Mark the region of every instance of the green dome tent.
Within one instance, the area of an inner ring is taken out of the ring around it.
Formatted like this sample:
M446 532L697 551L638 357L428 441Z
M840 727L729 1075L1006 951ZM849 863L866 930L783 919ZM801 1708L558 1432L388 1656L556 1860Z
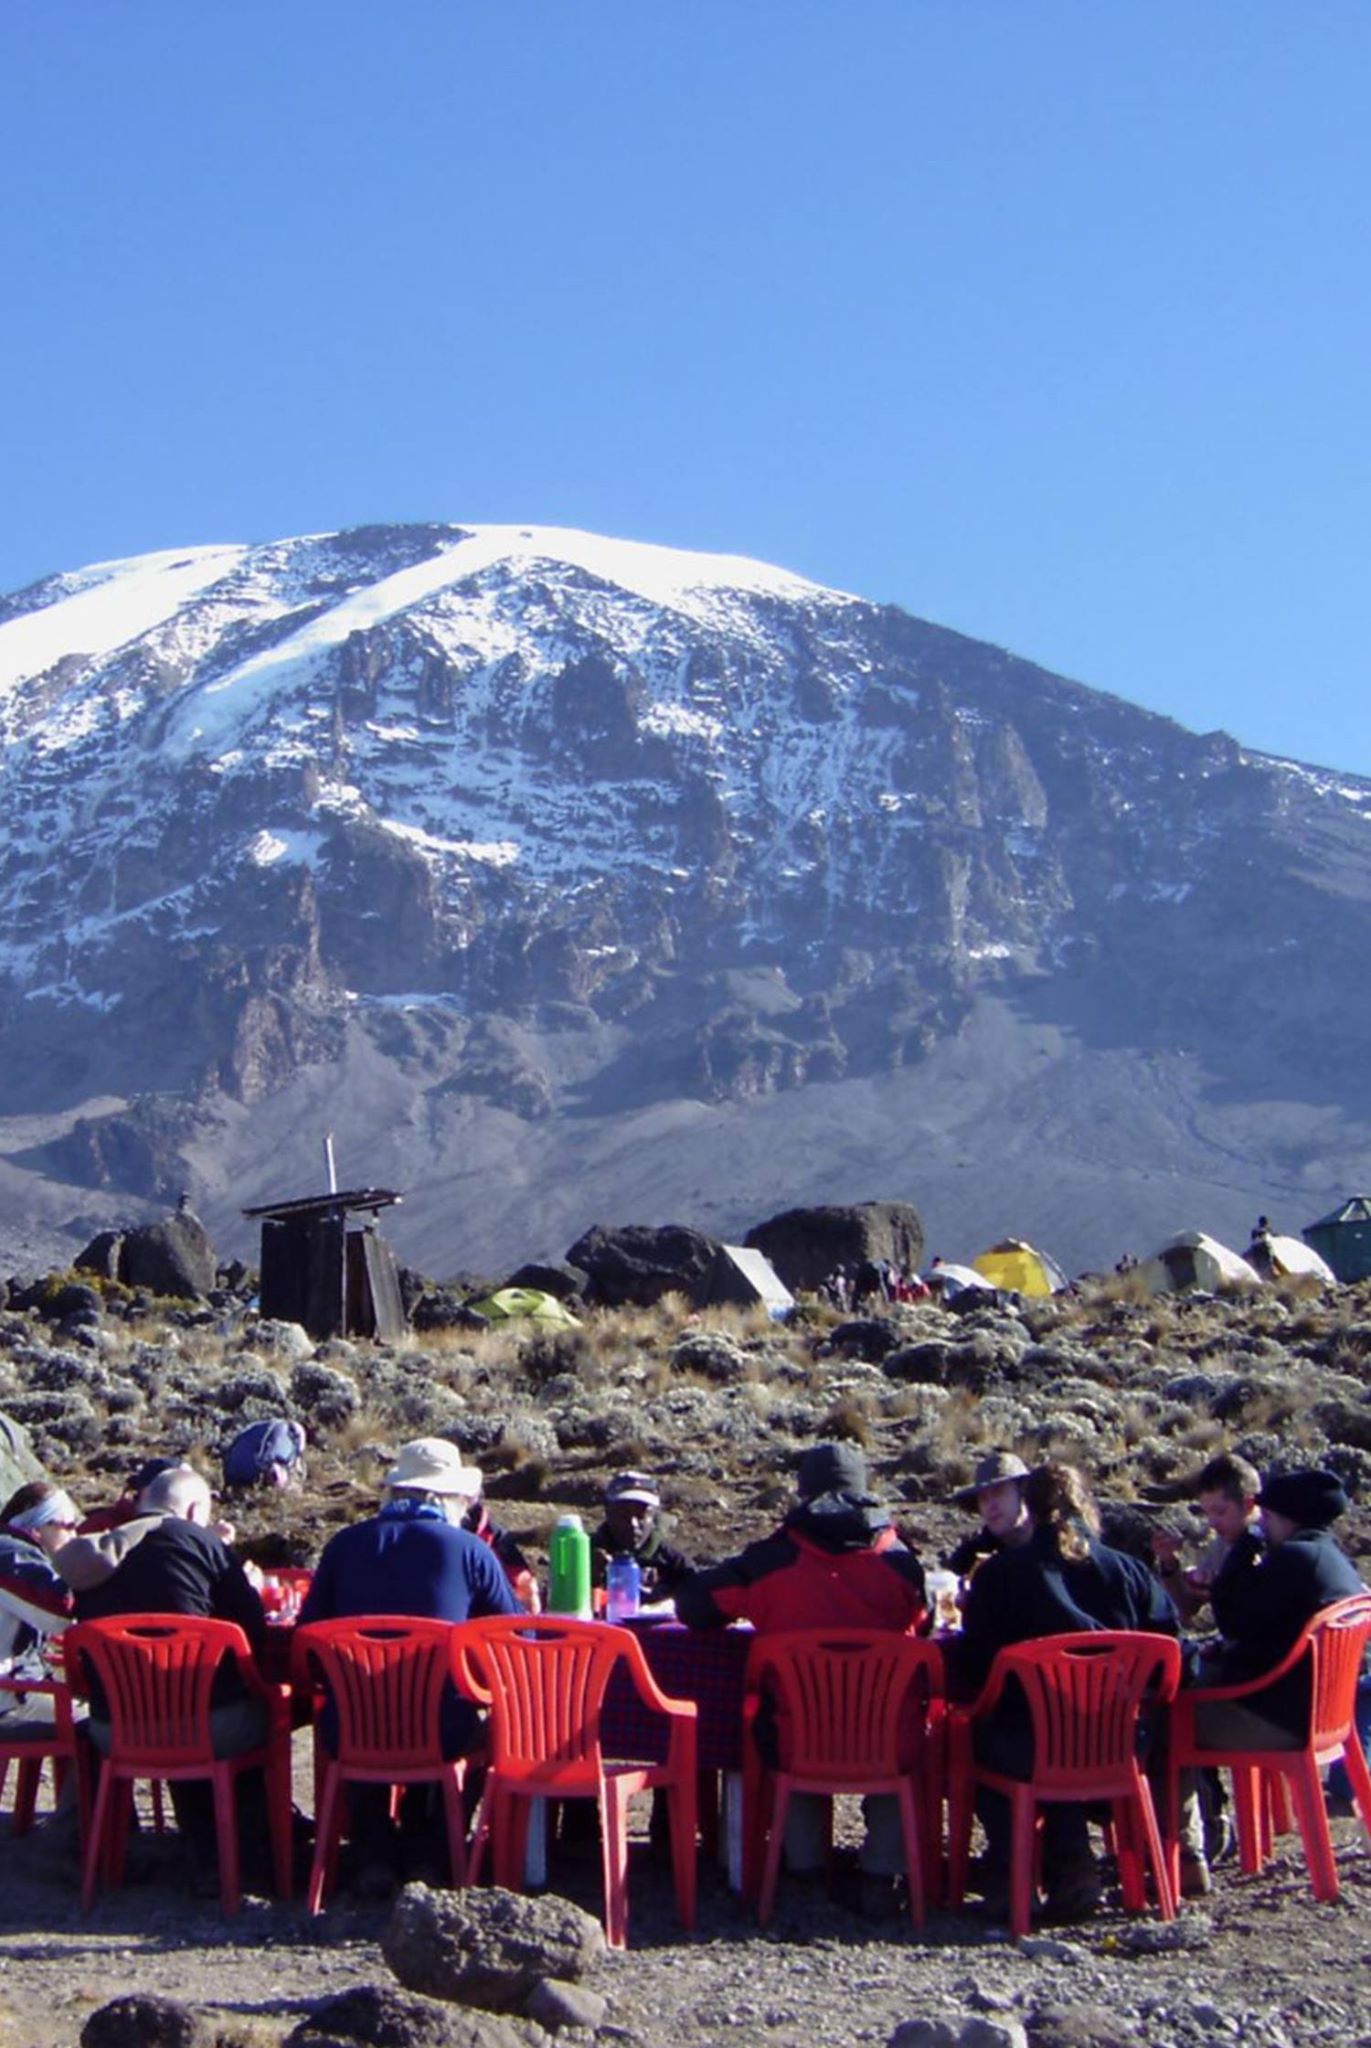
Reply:
M467 1308L492 1323L521 1319L534 1321L545 1327L576 1328L580 1326L576 1317L554 1296L536 1289L511 1287L496 1290L486 1297L467 1303Z

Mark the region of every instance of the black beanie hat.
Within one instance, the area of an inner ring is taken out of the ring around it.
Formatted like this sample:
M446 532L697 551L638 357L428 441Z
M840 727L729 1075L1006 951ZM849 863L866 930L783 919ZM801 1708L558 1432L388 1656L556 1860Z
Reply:
M803 1499L812 1500L829 1493L865 1494L869 1488L865 1457L856 1445L845 1442L828 1442L813 1446L802 1457L797 1474L797 1490Z
M1348 1509L1348 1498L1338 1477L1330 1471L1306 1468L1274 1474L1267 1478L1257 1496L1258 1504L1289 1518L1298 1526L1308 1528L1327 1528Z

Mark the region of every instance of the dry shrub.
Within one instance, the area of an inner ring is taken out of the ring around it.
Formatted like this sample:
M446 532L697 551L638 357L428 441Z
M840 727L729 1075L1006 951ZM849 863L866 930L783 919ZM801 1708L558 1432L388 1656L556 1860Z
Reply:
M819 1439L827 1441L840 1440L851 1441L864 1449L869 1449L873 1441L872 1417L866 1405L853 1396L846 1396L833 1405L817 1426Z

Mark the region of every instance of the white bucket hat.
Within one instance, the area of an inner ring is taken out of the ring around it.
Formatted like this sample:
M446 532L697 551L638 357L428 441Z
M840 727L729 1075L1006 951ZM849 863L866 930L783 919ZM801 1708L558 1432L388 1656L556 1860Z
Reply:
M448 1440L440 1438L420 1438L404 1444L383 1483L388 1487L427 1492L442 1497L479 1498L484 1478L478 1468L464 1464L458 1447Z

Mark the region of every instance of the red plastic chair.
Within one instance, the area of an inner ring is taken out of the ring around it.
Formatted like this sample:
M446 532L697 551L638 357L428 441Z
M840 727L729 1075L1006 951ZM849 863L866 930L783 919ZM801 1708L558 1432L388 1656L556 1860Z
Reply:
M0 1693L13 1696L46 1695L54 1700L55 1719L51 1728L24 1739L0 1740L0 1799L3 1795L11 1762L17 1765L16 1791L10 1831L16 1837L27 1833L33 1824L44 1762L52 1763L55 1795L60 1795L69 1771L78 1760L70 1689L64 1681L55 1679L40 1680L0 1678Z
M940 1803L930 1766L936 1746L929 1719L942 1690L942 1657L935 1644L888 1631L833 1628L782 1632L757 1639L751 1650L745 1684L744 1716L749 1728L744 1760L744 1891L756 1895L759 1924L766 1924L773 1907L789 1801L793 1793L894 1795L901 1814L911 1915L915 1927L923 1924L925 1874L938 1866ZM779 1766L773 1771L763 1764L750 1731L765 1696L776 1707Z
M1232 1771L1241 1870L1250 1875L1261 1871L1271 1848L1271 1807L1284 1808L1283 1791L1288 1783L1316 1900L1337 1900L1339 1885L1321 1782L1322 1769L1342 1757L1363 1826L1371 1839L1371 1777L1355 1724L1356 1692L1366 1646L1371 1636L1371 1594L1353 1594L1314 1615L1280 1663L1256 1679L1225 1687L1186 1688L1172 1708L1168 1828L1174 1870L1179 1854L1180 1772L1184 1767L1219 1766ZM1196 1710L1208 1702L1248 1700L1308 1659L1311 1667L1310 1735L1301 1747L1287 1750L1201 1748L1196 1735ZM1271 1792L1278 1787L1282 1796L1273 1802Z
M444 1620L398 1616L363 1616L316 1622L296 1631L292 1652L295 1683L303 1687L318 1679L336 1707L339 1731L336 1757L316 1746L316 1839L307 1897L309 1912L317 1914L336 1881L338 1852L345 1816L344 1788L348 1783L398 1786L434 1782L442 1787L453 1885L467 1882L466 1825L462 1794L471 1756L447 1760L442 1754L441 1721L444 1697L454 1678L453 1641L458 1625Z
M71 1682L86 1691L96 1678L107 1702L111 1735L110 1753L101 1759L92 1822L85 1845L82 1906L90 1908L99 1881L111 1886L121 1882L134 1782L209 1779L213 1787L222 1910L232 1916L240 1904L240 1857L234 1798L235 1779L246 1769L264 1770L276 1884L279 1895L289 1896L291 1879L291 1800L288 1698L283 1688L269 1686L259 1677L242 1628L222 1620L150 1613L103 1618L76 1625L65 1632L64 1647ZM247 1695L261 1700L267 1712L267 1738L259 1748L220 1758L212 1753L211 1696L216 1674L227 1658L233 1660Z
M975 1787L982 1784L1009 1799L1011 1807L1010 1926L1016 1938L1028 1933L1036 1874L1036 1821L1040 1803L1110 1803L1125 1906L1134 1911L1146 1905L1145 1859L1151 1866L1162 1919L1175 1918L1177 1894L1159 1833L1150 1789L1137 1756L1137 1723L1143 1704L1171 1701L1178 1687L1181 1665L1179 1644L1172 1639L1143 1632L1099 1631L1051 1636L1000 1650L981 1696L971 1705L950 1710L949 1893L954 1909L964 1899ZM974 1726L993 1712L1011 1678L1021 1687L1031 1717L1034 1763L1032 1779L1019 1780L994 1771L975 1759Z
M623 1947L627 1931L627 1824L630 1796L660 1786L667 1792L677 1907L683 1926L694 1926L696 1891L696 1703L671 1700L657 1687L637 1638L629 1630L554 1616L491 1617L466 1625L457 1641L463 1689L490 1708L490 1762L472 1849L470 1872L475 1879L488 1839L493 1838L496 1883L518 1890L522 1882L530 1799L596 1798L601 1822L606 1937L611 1947ZM623 1662L642 1700L670 1718L667 1761L660 1764L605 1759L600 1741L601 1715L611 1674Z

